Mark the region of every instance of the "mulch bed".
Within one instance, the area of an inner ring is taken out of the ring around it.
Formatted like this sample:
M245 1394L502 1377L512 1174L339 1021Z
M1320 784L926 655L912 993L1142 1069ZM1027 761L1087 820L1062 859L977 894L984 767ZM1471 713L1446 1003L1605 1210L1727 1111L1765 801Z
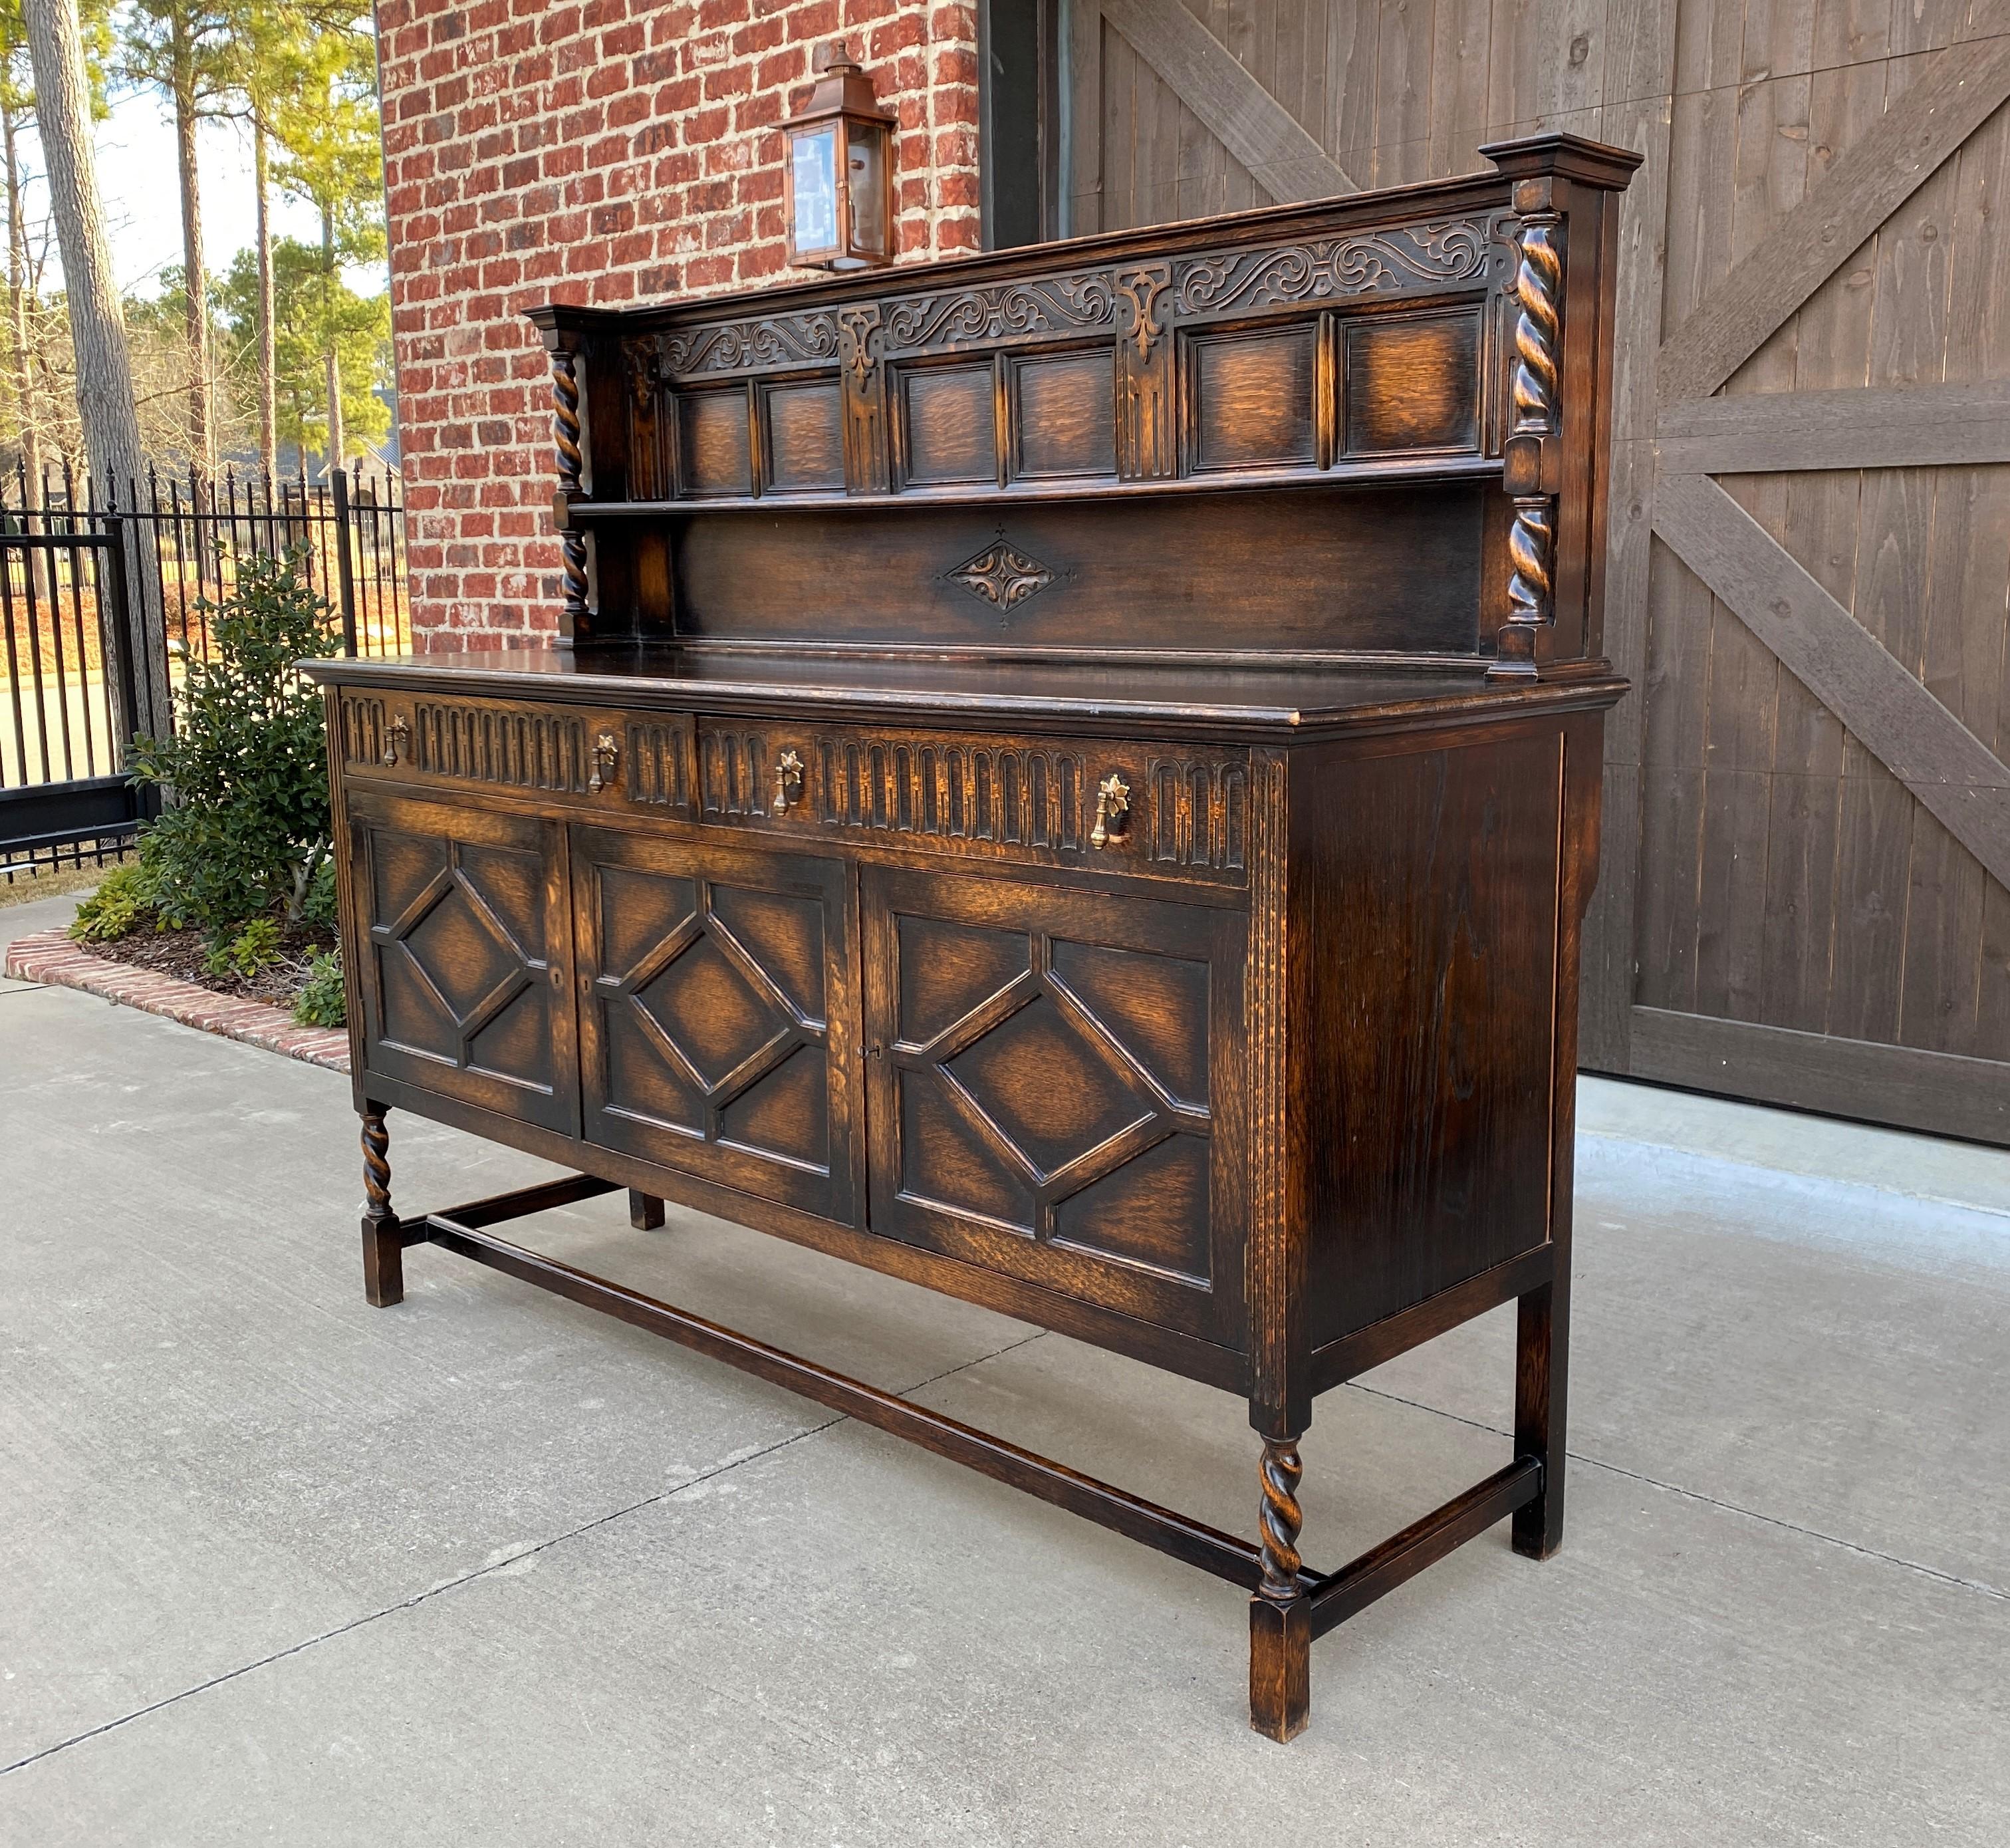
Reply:
M281 959L249 979L233 972L218 976L208 966L208 945L202 933L194 929L163 932L143 931L122 939L84 946L99 957L167 975L220 994L258 1000L290 1011L305 974L304 965L310 954L333 948L337 940L332 930L306 926L282 927Z

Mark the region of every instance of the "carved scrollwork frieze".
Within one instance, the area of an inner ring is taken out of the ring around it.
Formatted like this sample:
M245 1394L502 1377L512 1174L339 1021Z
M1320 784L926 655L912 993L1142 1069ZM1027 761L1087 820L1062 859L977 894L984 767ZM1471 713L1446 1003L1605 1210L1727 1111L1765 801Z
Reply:
M1485 282L1497 252L1497 224L1486 214L1431 221L1289 245L1207 253L1175 263L1092 268L1023 281L894 296L879 304L885 354L907 356L1028 337L1113 332L1137 343L1140 362L1149 361L1156 342L1177 318L1370 295L1412 293ZM779 369L850 359L844 323L854 310L839 307L680 327L656 337L656 364L662 378L675 379Z
M1182 261L1175 270L1174 310L1179 315L1210 315L1372 294L1412 293L1485 282L1496 243L1493 223L1484 215L1431 222L1284 246L1206 254Z
M836 356L840 336L837 315L832 311L821 310L761 319L744 319L678 329L658 336L659 365L664 376L672 378L776 369L829 361Z
M1113 325L1117 311L1116 286L1109 271L1091 271L1031 281L904 297L887 304L886 326L889 346L897 352L926 351L1021 335L1101 329Z

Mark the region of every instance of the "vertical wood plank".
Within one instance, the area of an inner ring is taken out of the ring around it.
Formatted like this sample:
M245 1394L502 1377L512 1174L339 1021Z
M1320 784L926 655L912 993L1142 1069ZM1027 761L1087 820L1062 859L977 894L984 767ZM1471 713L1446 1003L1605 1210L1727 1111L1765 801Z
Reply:
M1872 753L1845 734L1838 880L1849 901L1849 927L1837 933L1829 1029L1882 1042L1901 1037L1913 839L1919 825L1935 825ZM1946 294L1943 239L1921 235L1944 211L1954 175L1944 168L1919 188L1880 228L1871 259L1873 304L1866 384L1888 387L1918 382L1944 369ZM1912 667L1919 658L1932 502L1930 471L1879 470L1864 472L1852 613L1902 663ZM1895 57L1886 68L1885 108L1887 112L1923 71L1925 59ZM1910 8L1900 6L1891 15L1895 34L1910 27Z
M1383 0L1378 41L1376 127L1376 186L1394 186L1427 178L1434 0Z
M1358 5L1330 5L1325 9L1329 119L1323 140L1344 169L1358 178L1374 172L1376 83L1382 8L1365 2Z
M1761 983L1765 1018L1771 1023L1812 1032L1827 1030L1837 935L1849 927L1838 890L1845 742L1841 723L1791 674L1781 674L1776 695L1774 777L1770 801L1768 873ZM1818 185L1835 160L1883 112L1883 65L1852 66L1852 58L1880 56L1889 37L1884 0L1823 0L1815 12L1809 109L1809 186ZM1804 391L1860 386L1866 378L1873 290L1867 251L1826 282L1795 316L1795 386ZM1791 483L1780 538L1788 550L1839 602L1850 602L1856 571L1862 478L1853 472L1824 473L1797 476Z
M1641 151L1646 159L1621 203L1613 392L1614 453L1604 634L1607 654L1635 690L1607 719L1600 875L1584 926L1579 1059L1589 1069L1623 1073L1628 1068L1632 1010L1635 990L1636 911L1641 844L1641 766L1647 699L1646 657L1655 459L1652 440L1657 396L1655 362L1661 329L1677 0L1616 0L1606 17L1600 138Z
M1104 32L1098 0L1068 0L1066 12L1068 70L1067 171L1062 185L1068 212L1064 236L1092 235L1103 229L1104 90L1103 47Z
M1689 1013L1696 1007L1696 958L1703 898L1699 884L1714 603L1707 590L1657 542L1652 550L1644 686L1637 998L1642 1004ZM1677 327L1730 268L1737 106L1735 81L1712 84L1713 73L1735 77L1743 20L1721 0L1685 0L1676 16L1675 66L1678 88L1671 115L1663 328Z

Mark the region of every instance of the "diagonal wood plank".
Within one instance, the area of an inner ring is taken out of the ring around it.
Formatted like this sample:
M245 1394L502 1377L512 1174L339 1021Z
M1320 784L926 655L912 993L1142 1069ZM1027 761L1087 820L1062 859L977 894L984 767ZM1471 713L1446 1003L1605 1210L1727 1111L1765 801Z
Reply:
M1663 475L1655 504L1654 528L1685 563L1962 843L1996 881L2010 887L2010 770L1721 488L1704 474Z
M1658 379L1663 404L1703 398L1715 390L2010 96L2010 35L1980 42L1985 30L2001 34L2010 24L2010 0L1988 0L1976 7L1969 41L1940 52L1931 70L1835 161L1827 176L1776 229L1748 253L1662 346Z
M1356 184L1321 146L1179 0L1100 0L1100 11L1262 187L1279 203L1291 203L1352 192Z
M1661 466L1671 473L1742 473L1935 466L2010 462L2010 379L1971 384L1784 393L1691 400L1663 407L1657 434Z

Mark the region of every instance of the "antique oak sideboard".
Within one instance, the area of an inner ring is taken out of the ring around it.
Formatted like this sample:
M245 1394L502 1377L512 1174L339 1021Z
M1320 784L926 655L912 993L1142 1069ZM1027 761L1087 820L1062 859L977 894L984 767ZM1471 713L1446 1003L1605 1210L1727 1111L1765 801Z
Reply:
M1454 1547L1509 1516L1516 1551L1543 1558L1561 1538L1579 934L1596 866L1603 713L1625 689L1600 656L1614 269L1629 154L1555 135L1483 149L1493 171L1456 180L660 308L537 310L554 385L563 611L552 648L312 663L328 702L357 1103L364 1122L365 1288L375 1304L400 1301L405 1246L439 1246L750 1370L1177 1556L1250 1590L1252 1723L1281 1740L1305 1723L1311 1641ZM620 1188L645 1229L672 1198L1241 1395L1259 1441L1255 1542L1222 1533L955 1421L502 1239L499 1223ZM1351 1565L1323 1573L1301 1560L1298 1445L1319 1392L1510 1299L1520 1306L1513 1461ZM445 1211L401 1217L391 1205L385 1114L396 1106L566 1164L576 1175Z

